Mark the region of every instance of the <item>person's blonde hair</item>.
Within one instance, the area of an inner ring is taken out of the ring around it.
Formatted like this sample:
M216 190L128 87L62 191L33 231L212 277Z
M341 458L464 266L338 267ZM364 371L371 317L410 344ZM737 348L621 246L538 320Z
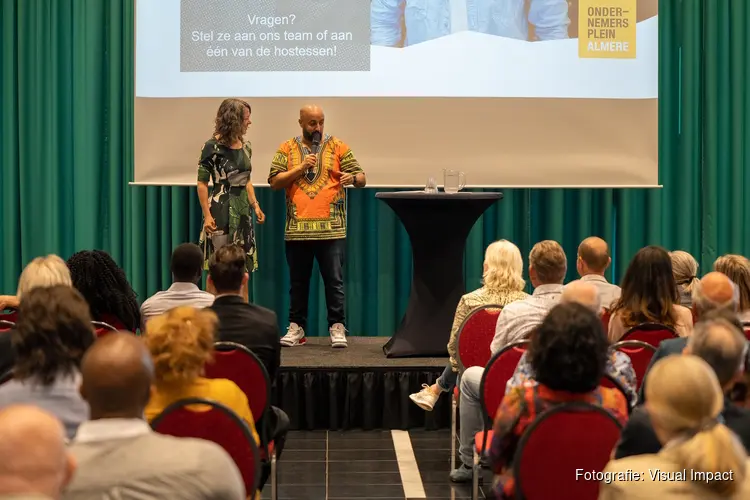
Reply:
M525 286L525 282L523 278L523 262L521 253L517 246L509 241L503 239L492 243L486 248L484 263L486 267L483 274L483 285L492 289L505 289L515 291L519 291L523 290Z
M187 306L172 309L162 315L153 318L146 324L145 343L153 358L156 384L189 384L202 375L205 364L212 360L214 351L213 345L218 319L215 313L209 310L202 310Z
M529 256L529 267L533 268L539 280L544 284L562 284L567 271L567 257L561 245L555 241L551 240L544 240L534 245Z
M24 294L37 287L50 287L58 285L62 285L72 287L72 281L70 272L64 260L57 255L51 254L44 257L37 257L27 264L19 277L16 295L19 301Z
M739 290L739 311L744 312L750 309L750 260L743 256L733 254L730 254L719 257L714 263L714 270L724 274L738 286Z
M674 443L663 451L674 460L680 468L694 471L691 477L694 482L711 491L723 496L730 496L737 492L744 482L747 456L743 446L732 432L717 420L724 406L724 399L718 379L712 368L704 360L692 355L672 355L657 361L648 373L646 383L646 406L651 419L656 426L668 434ZM705 472L720 473L726 480L703 481L695 477L695 472Z
M668 252L672 263L673 277L678 288L683 289L687 292L692 294L693 290L699 285L698 273L699 265L695 258L687 252L679 250Z

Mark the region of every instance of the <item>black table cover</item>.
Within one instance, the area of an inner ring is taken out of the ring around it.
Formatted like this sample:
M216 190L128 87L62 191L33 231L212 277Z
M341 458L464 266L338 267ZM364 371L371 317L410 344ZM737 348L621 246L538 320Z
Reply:
M503 197L501 193L466 193L382 192L375 195L389 205L401 220L410 238L413 256L413 277L409 301L405 314L395 334L382 348L388 358L428 356L445 356L455 310L461 296L465 293L463 263L466 240L470 231L481 214L495 202Z

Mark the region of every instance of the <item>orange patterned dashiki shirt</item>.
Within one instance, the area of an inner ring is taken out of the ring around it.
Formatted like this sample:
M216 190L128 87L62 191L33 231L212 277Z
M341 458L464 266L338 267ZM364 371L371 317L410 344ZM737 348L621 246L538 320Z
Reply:
M298 179L286 189L286 224L285 237L286 241L340 239L346 237L346 208L345 191L340 181L343 172L355 175L363 172L351 149L342 141L326 134L319 148L317 165ZM313 152L302 143L301 137L295 137L282 144L273 158L268 182L276 175L302 164L305 156Z

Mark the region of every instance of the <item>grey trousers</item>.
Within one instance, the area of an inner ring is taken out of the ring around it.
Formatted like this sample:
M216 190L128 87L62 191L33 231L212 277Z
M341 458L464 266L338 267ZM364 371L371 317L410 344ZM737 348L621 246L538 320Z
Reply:
M464 465L472 468L473 462L473 455L475 434L482 431L484 426L484 418L482 414L480 387L484 369L483 367L471 367L464 371L460 378L460 394L459 409L460 413L459 454Z

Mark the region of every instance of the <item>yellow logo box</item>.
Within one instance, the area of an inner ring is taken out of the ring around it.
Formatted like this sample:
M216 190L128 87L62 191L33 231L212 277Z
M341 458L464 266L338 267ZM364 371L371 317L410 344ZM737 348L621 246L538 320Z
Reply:
M636 57L636 40L637 36L636 25L637 21L636 12L636 6L637 0L579 0L579 25L578 29L579 41L579 58L603 58L632 59Z

